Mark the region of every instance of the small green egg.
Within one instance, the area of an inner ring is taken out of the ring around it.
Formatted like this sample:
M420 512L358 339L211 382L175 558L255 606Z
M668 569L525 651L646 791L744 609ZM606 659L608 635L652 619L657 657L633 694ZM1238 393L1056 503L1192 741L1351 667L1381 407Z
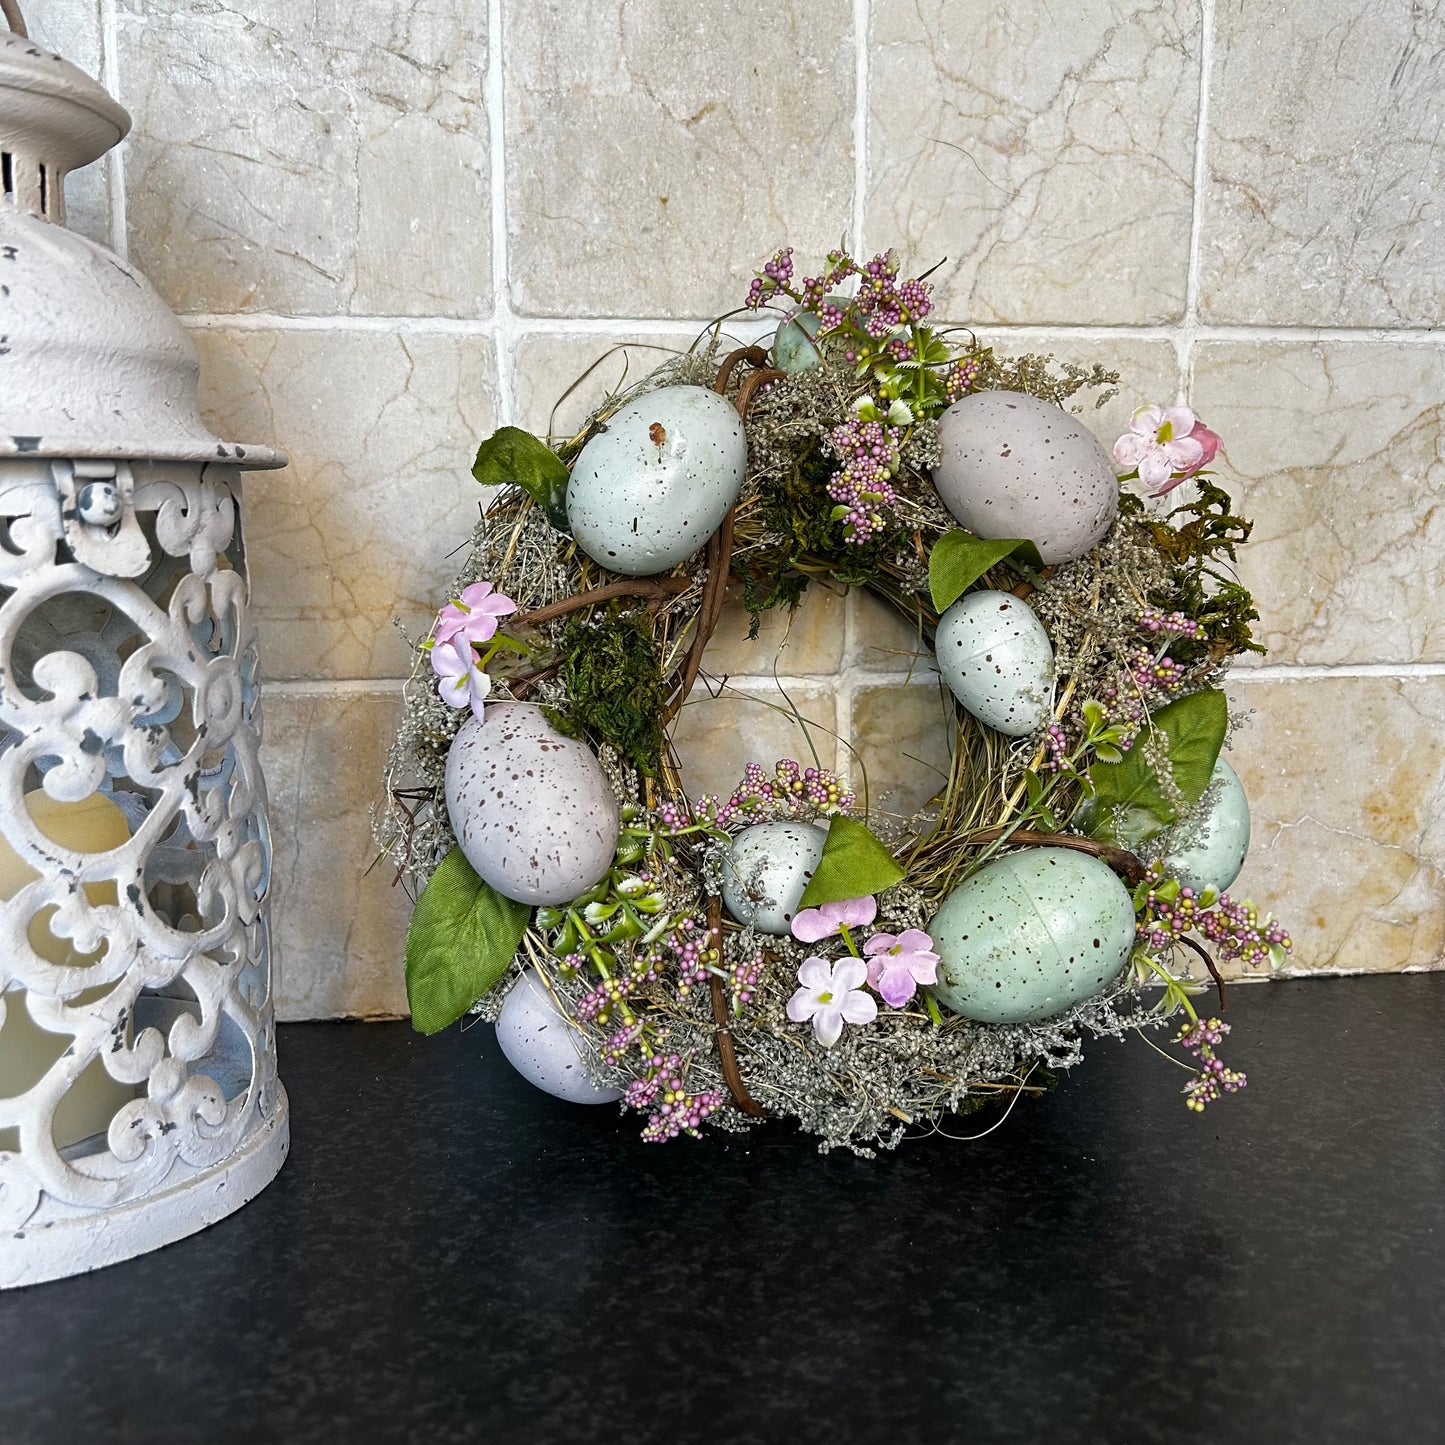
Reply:
M1210 887L1222 892L1236 880L1242 868L1250 843L1251 827L1248 801L1242 785L1233 768L1221 757L1216 763L1200 815L1184 820L1161 839L1165 873L1199 893Z
M781 323L775 333L772 350L773 361L777 368L790 374L805 372L818 365L820 358L819 348L814 340L819 330L820 318L815 312L798 311Z
M1107 863L1071 849L1048 847L1018 851L989 863L952 892L927 925L940 959L934 995L947 1008L982 1023L1017 1024L1050 1018L1105 990L1127 964L1135 938L1135 916L1131 896Z

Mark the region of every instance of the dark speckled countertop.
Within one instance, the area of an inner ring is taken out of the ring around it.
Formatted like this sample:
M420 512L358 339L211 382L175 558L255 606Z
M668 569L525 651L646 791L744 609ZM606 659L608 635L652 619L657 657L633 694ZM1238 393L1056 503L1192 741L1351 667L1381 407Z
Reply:
M198 1237L96 1275L0 1296L0 1439L4 1445L193 1442L813 1442L1358 1442L1417 1445L1445 1439L1445 974L1285 983L1233 992L1230 1062L1249 1071L1250 1088L1196 1119L1183 1108L1174 1071L1140 1042L1101 1042L1054 1095L1020 1105L1004 1128L975 1143L915 1142L872 1162L816 1150L782 1125L751 1135L645 1147L609 1108L567 1107L529 1089L500 1059L485 1026L424 1042L400 1024L283 1026L280 1063L293 1105L293 1155L278 1181L245 1211Z

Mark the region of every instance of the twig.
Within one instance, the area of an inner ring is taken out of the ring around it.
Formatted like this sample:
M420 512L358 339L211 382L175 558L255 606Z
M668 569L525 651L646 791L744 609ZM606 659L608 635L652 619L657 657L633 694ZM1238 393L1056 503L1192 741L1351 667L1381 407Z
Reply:
M736 349L727 356L722 363L713 384L714 391L721 395L725 393L730 382L732 374L738 364L744 361L755 367L767 367L768 355L765 349L759 346L750 346Z
M1221 1013L1226 1012L1227 1004L1225 983L1208 951L1197 942L1185 936L1181 936L1177 941L1184 944L1198 954L1205 964L1217 988Z
M611 583L584 591L527 613L519 614L510 619L511 626L538 625L593 605L618 597L636 597L654 600L667 600L688 590L692 584L688 578L664 577Z
M768 1111L752 1097L741 1077L729 1025L727 1001L721 980L716 973L710 975L711 1008L716 1031L716 1041L722 1073L732 1096L732 1101L738 1110L755 1118L767 1117ZM722 943L721 922L721 899L714 895L708 898L707 922L710 944L721 952Z
M1132 852L1088 838L1071 834L1060 834L1024 829L1016 829L1010 833L1006 824L986 828L969 833L963 841L972 844L985 844L997 841L1008 833L1008 843L1034 847L1050 846L1066 848L1099 858L1130 883L1136 885L1145 878L1146 868L1142 861Z

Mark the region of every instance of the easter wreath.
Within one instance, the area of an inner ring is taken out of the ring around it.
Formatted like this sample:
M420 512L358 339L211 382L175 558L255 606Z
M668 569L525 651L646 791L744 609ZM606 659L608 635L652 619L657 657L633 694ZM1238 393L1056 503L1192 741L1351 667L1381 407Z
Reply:
M1083 391L1112 396L1118 376L1037 356L1003 359L969 332L931 328L928 280L902 278L893 252L861 265L840 249L817 276L794 281L792 251L780 251L754 279L745 307L783 313L769 345L723 350L719 323L553 445L508 426L480 445L473 474L493 492L449 600L416 651L376 836L416 899L405 955L414 1026L430 1034L471 1013L496 1021L503 1053L536 1085L577 1102L619 1101L642 1114L648 1141L791 1116L823 1143L867 1152L998 1098L1038 1091L1079 1058L1083 1039L1176 1022L1192 1110L1245 1084L1217 1053L1228 1026L1193 1005L1208 983L1177 965L1197 959L1225 997L1216 959L1247 969L1280 963L1290 944L1280 926L1227 894L1248 848L1248 810L1238 778L1220 756L1232 724L1220 683L1232 656L1251 649L1255 608L1230 567L1250 530L1208 470L1220 440L1185 407L1142 407L1110 455L1066 405ZM864 586L909 619L956 703L950 774L930 806L906 824L871 816L836 775L791 761L750 765L730 798L687 796L669 730L703 671L704 650L730 595L753 614L796 606L808 585ZM1177 506L1151 502L1187 482Z

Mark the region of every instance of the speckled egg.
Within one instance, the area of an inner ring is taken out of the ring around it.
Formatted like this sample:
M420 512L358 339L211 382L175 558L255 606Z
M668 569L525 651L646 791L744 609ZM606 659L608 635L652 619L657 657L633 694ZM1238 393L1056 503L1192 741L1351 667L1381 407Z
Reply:
M777 368L791 374L807 371L817 366L821 358L818 346L814 340L820 328L821 318L814 312L798 311L788 318L777 328L772 345L772 361Z
M528 968L505 996L496 1025L497 1043L510 1064L534 1086L568 1102L583 1104L603 1104L618 1101L623 1092L615 1088L600 1087L590 1078L572 1025L559 1013L545 985L534 969Z
M1172 829L1163 839L1165 875L1176 877L1181 883L1199 892L1211 887L1222 892L1237 879L1249 848L1251 829L1249 806L1245 791L1234 770L1221 756L1216 763L1201 812Z
M964 1016L986 1023L1025 1023L1052 1017L1106 989L1131 957L1136 919L1130 894L1107 864L1091 856L1060 847L1020 850L989 863L952 892L927 926L941 959L934 993L942 1004Z
M1009 736L1027 736L1048 721L1054 662L1052 646L1042 624L1027 603L1008 593L988 590L968 593L945 611L938 624L935 641L937 663L944 680L961 705L979 721Z
M648 576L666 572L698 551L708 541L738 498L746 466L746 447L743 424L732 404L709 388L681 385L658 389L619 409L607 422L605 430L588 441L573 466L567 491L567 513L572 532L583 552L604 567L627 576Z
M482 879L506 897L529 904L563 904L597 884L613 862L620 827L618 803L595 756L584 743L557 734L537 705L501 702L486 705L483 719L469 718L455 737L446 760L445 795L450 823L465 856Z
M738 922L774 936L787 936L800 899L820 861L827 836L826 830L808 823L782 821L755 825L742 831L734 840L723 874L723 901L730 916Z
M966 396L948 408L939 421L942 457L932 476L942 503L963 528L982 538L1023 538L1034 542L1045 565L1080 559L1106 534L1117 513L1119 492L1115 467L1108 452L1081 422L1055 404L1017 392L989 391Z

